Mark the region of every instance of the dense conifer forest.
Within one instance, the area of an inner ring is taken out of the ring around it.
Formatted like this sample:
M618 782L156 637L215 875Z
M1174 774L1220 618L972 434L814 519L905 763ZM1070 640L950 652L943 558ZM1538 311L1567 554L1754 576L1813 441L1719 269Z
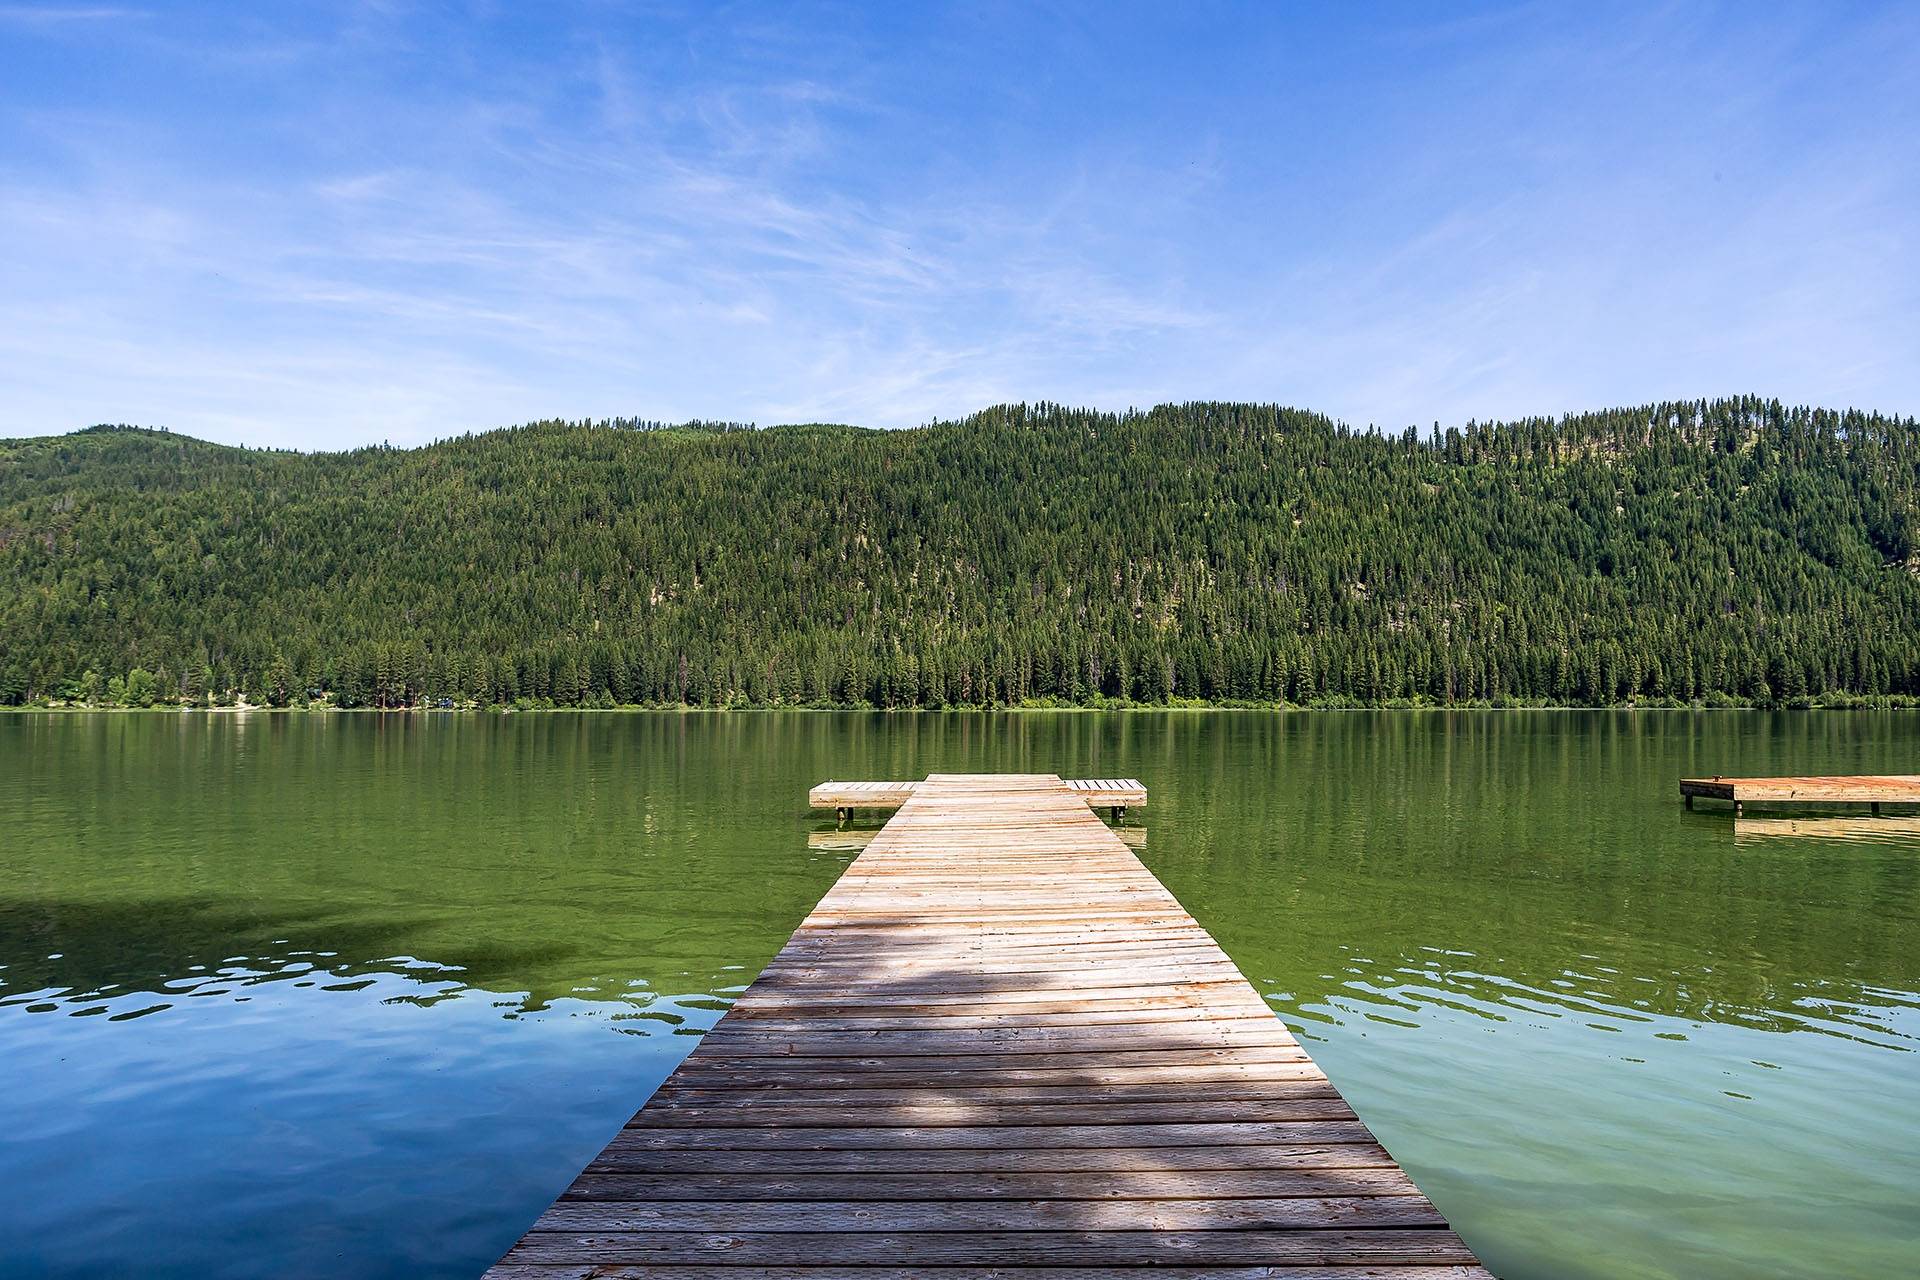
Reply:
M1002 407L916 430L549 421L419 447L311 454L229 448L156 431L112 427L0 445L0 702L113 705L950 706L1214 702L1326 705L1907 702L1920 692L1920 424L1743 398L1395 434L1355 431L1313 413L1256 404L1194 403L1118 415L1040 405Z

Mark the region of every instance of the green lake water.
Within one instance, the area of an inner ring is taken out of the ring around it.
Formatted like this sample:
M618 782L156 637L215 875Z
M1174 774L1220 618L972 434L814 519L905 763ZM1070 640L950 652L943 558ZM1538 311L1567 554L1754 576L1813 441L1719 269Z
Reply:
M778 947L853 854L808 846L807 786L826 779L998 770L1141 778L1151 790L1143 856L1292 1026L1361 1115L1501 1277L1884 1277L1915 1272L1920 1233L1920 821L1769 825L1679 807L1674 782L1683 773L1920 772L1920 715L1830 713L1134 713L1114 714L0 715L0 1275L472 1277L506 1248L659 1082Z

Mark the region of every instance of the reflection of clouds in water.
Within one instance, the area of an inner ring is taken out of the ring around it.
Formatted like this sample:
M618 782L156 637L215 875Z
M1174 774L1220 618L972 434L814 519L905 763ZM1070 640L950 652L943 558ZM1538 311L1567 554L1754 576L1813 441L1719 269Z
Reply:
M248 1004L267 983L339 994L370 993L379 1003L427 1008L462 997L484 998L507 1020L546 1015L601 1016L627 1034L699 1033L713 1024L752 979L758 966L713 962L682 920L629 916L627 935L573 940L544 936L521 944L496 936L447 940L450 957L435 959L392 949L397 942L447 936L445 922L428 913L341 917L327 909L263 908L242 900L152 896L139 902L0 898L0 932L9 946L0 968L0 1010L126 1020L187 1009L191 1000ZM844 866L849 854L822 860Z
M745 985L743 974L717 973L704 991L662 992L640 978L609 976L578 979L565 992L500 991L478 982L466 966L398 954L365 961L345 960L337 950L290 947L283 951L228 955L217 961L193 961L184 953L171 974L150 951L141 972L123 969L115 980L87 980L98 974L80 961L64 967L68 952L52 952L34 966L0 964L0 1011L14 1009L33 1014L59 1013L121 1021L190 1008L188 1002L218 999L231 1004L248 1004L269 985L340 994L368 993L381 1004L427 1007L462 997L484 998L508 1020L547 1015L606 1016L624 1032L649 1035L653 1029L700 1032L717 1020ZM268 945L285 945L288 939L272 939Z
M1597 962L1590 973L1572 970L1534 981L1486 971L1485 959L1447 950L1445 964L1409 958L1384 963L1349 951L1343 972L1320 975L1322 988L1314 998L1269 989L1267 1000L1311 1038L1313 1025L1344 1026L1354 1019L1408 1028L1421 1026L1420 1013L1430 1009L1496 1022L1572 1018L1599 1032L1619 1032L1636 1025L1652 1030L1659 1039L1685 1040L1687 1030L1717 1024L1775 1033L1810 1032L1903 1052L1914 1051L1920 1030L1911 1024L1920 1011L1920 993L1833 982L1755 992L1770 997L1762 1004L1730 998L1713 971L1668 974L1657 978L1627 975Z

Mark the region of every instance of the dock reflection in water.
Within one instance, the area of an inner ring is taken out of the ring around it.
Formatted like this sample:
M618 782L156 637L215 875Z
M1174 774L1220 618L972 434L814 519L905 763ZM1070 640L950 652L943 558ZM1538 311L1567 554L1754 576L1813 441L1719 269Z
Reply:
M1905 816L1785 817L1738 817L1733 824L1736 841L1745 842L1789 837L1846 842L1866 842L1911 848L1920 856L1920 815Z

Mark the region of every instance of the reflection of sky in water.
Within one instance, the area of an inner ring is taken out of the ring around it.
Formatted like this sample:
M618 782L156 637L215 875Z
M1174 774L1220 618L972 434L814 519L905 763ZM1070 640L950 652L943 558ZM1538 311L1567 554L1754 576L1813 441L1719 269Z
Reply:
M516 1237L532 1207L550 1198L725 1010L752 975L739 966L718 966L703 990L658 991L643 978L582 974L565 995L477 988L462 967L403 954L359 961L276 937L251 953L182 962L178 972L79 987L44 984L70 957L58 952L0 969L0 1031L10 1088L0 1095L1 1170L15 1193L0 1214L0 1245L13 1274L99 1274L102 1259L136 1260L143 1276L258 1275L261 1254L291 1259L277 1274L471 1274ZM433 1232L406 1232L401 1214L438 1224ZM43 984L21 991L12 979L29 966ZM531 1023L543 1028L532 1039L514 1027Z
M708 995L643 997L638 1003L561 999L530 1012L522 995L468 989L433 966L355 967L347 978L291 957L278 969L248 963L171 984L160 1001L150 992L106 994L81 1005L41 998L0 1011L12 1100L1 1100L9 1206L0 1212L0 1243L20 1274L259 1275L263 1258L284 1259L279 1275L471 1274L518 1233L520 1208L550 1197L694 1043L692 1033L718 1017ZM532 1039L515 1027L529 1018L545 1027ZM51 1006L79 1016L22 1016ZM608 1035L607 1028L645 1030L640 1037ZM432 1227L408 1232L405 1218Z
M120 990L120 983L105 983L91 989L49 987L0 997L0 1009L16 1007L27 1013L65 1013L72 1017L105 1016L111 1021L125 1021L178 1008L184 1001L223 997L238 1005L252 1001L255 988L274 982L324 992L377 992L382 1004L430 1007L457 997L480 999L506 1019L553 1016L605 1018L619 1030L635 1030L620 1024L641 1020L695 1033L712 1024L752 976L743 973L739 985L696 996L657 993L643 979L610 977L576 984L565 997L535 999L527 992L490 992L469 986L461 967L405 956L347 963L336 952L290 949L280 956L230 956L215 965L188 964L181 975L138 990ZM6 990L6 966L0 966L0 990ZM53 964L66 957L54 952L45 959Z

